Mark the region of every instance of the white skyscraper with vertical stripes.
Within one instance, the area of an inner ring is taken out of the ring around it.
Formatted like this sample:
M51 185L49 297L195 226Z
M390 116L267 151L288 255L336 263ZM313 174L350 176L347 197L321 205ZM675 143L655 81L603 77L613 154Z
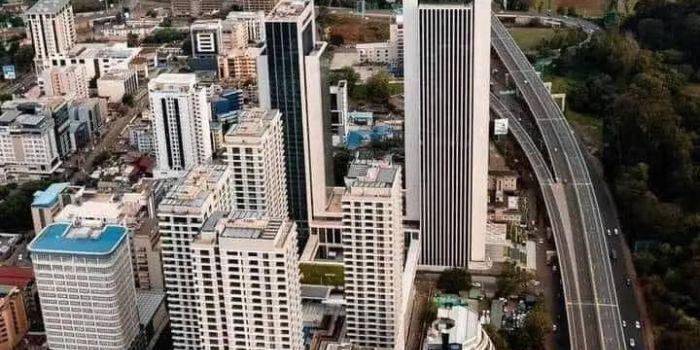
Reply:
M485 231L487 216L487 190L490 46L490 2L485 0L462 1L426 0L405 0L404 5L405 84L406 118L405 136L406 146L406 188L407 220L419 223L422 234L422 254L421 265L438 268L450 266L466 266L471 262L483 262L485 258Z

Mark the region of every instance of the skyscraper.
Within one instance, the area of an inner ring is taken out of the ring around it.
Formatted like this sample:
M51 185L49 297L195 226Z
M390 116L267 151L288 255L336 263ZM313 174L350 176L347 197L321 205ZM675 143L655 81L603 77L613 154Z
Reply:
M209 124L211 117L211 108L207 100L207 93L205 88L197 86L196 74L161 74L149 82L148 88L153 121L157 165L153 175L157 177L166 177L179 176L195 166L207 163L212 157L212 151Z
M167 193L158 206L157 213L159 225L164 278L171 324L174 349L181 350L200 350L199 301L196 291L192 269L191 250L190 245L200 233L203 225L215 211L231 211L231 189L232 178L229 167L222 165L197 166L179 180Z
M422 265L436 267L467 266L469 262L485 261L485 228L487 217L487 174L488 152L490 29L490 2L483 0L467 2L405 0L404 5L405 117L407 219L419 223L422 234Z
M269 217L260 212L235 210L230 213L216 212L205 225L201 235L191 244L194 278L199 299L200 341L204 349L258 350L277 349L303 350L300 274L297 253L296 224L283 217Z
M394 350L403 350L405 345L404 322L405 305L404 300L404 241L401 175L400 167L380 162L365 163L356 161L351 165L345 178L346 188L341 200L343 216L342 225L343 262L345 266L345 284L347 336L354 345L373 349Z
M35 65L38 72L49 66L48 60L53 56L67 53L75 45L77 36L75 26L75 22L72 7L69 0L40 0L30 8L24 16L27 22L27 36L31 38L35 53Z
M326 42L316 42L316 34L313 3L307 0L281 0L265 19L265 47L258 59L258 81L261 107L269 109L277 109L282 113L285 144L286 170L290 217L299 224L300 231L306 231L307 223L314 211L321 211L325 208L326 182L330 176L326 148L330 147L330 124L328 100L328 88L326 84L325 73L328 63L326 58L322 57L326 47Z
M91 349L108 349L121 350L129 348L139 332L139 322L135 289L126 227L117 225L105 225L97 219L71 222L57 222L46 227L29 245L35 273L44 323L49 347L56 350Z
M277 110L270 111L258 108L243 111L239 116L238 123L230 128L224 137L224 144L225 151L224 162L231 166L233 181L233 192L234 202L233 207L237 210L250 210L263 212L270 216L284 218L288 217L288 212L284 162L284 147L283 143L281 114Z

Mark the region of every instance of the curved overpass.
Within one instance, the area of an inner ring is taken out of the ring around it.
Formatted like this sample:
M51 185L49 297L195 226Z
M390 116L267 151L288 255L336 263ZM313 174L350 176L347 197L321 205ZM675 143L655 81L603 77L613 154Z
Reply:
M596 196L584 157L569 125L536 72L500 21L494 16L492 20L492 47L512 77L515 84L533 117L545 143L554 174L549 180L540 182L553 229L560 263L570 337L571 349L625 349L626 345L605 235ZM511 115L513 135L517 138L519 121ZM492 99L492 110L502 112L503 105ZM537 178L544 181L547 176L540 171ZM531 138L527 143L534 145Z

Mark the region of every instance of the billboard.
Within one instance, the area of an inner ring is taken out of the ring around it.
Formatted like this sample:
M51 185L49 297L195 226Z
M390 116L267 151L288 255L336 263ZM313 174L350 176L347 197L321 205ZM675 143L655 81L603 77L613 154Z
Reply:
M3 68L3 75L4 79L9 80L17 79L16 78L16 74L14 65L4 65Z
M502 119L495 119L494 122L494 135L506 135L508 132L508 119L504 118Z

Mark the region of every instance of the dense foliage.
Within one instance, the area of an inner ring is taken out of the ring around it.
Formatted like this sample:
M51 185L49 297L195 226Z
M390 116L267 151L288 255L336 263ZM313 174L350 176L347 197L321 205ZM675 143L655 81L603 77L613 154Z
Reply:
M0 187L0 217L3 217L0 221L0 231L5 232L20 232L32 229L31 206L33 199L33 194L39 190L43 190L51 184L51 181L31 181L19 185L12 183Z
M458 294L462 291L468 291L471 286L471 276L468 271L462 268L451 268L441 272L437 283L437 287L441 290L446 293L454 294Z
M636 6L636 15L628 19L619 30L613 29L596 35L580 49L563 55L558 61L559 73L578 81L569 89L570 108L578 112L597 116L603 120L604 147L602 153L606 174L612 183L626 236L635 248L635 262L646 294L651 315L654 320L657 346L669 349L697 349L700 339L700 210L700 99L688 89L698 83L700 63L700 0L684 0L674 3L656 0L642 0Z

